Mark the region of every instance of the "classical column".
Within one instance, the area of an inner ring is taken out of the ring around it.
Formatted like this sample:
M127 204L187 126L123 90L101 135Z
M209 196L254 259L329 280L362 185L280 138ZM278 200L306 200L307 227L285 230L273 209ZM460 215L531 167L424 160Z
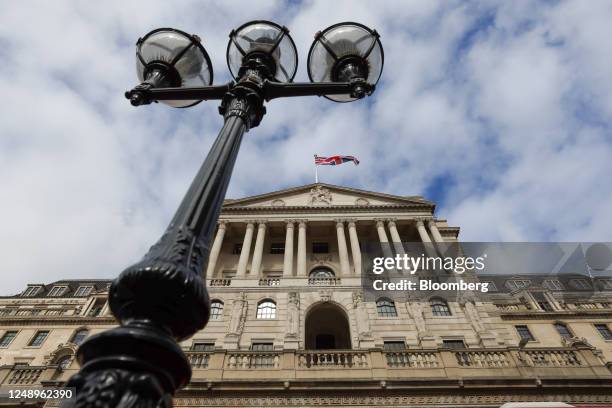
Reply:
M251 267L250 274L255 277L258 276L260 271L264 245L266 229L266 223L262 221L258 225L258 229L254 251Z
M356 229L356 223L353 221L349 221L348 225L350 241L355 273L357 275L361 274L362 265L361 252L359 244L358 237Z
M301 220L303 221L299 221L298 228L298 242L297 265L297 276L306 276L306 221Z
M389 220L387 224L391 235L392 243L393 241L393 246L397 254L403 255L405 252L401 239L397 230L396 224L394 220Z
M286 238L285 243L284 254L283 277L291 277L293 273L292 269L293 265L293 261L294 223L293 221L287 221L286 226Z
M226 221L219 221L218 228L210 253L205 278L212 279L213 275L220 252L222 245L226 229Z
M387 235L385 229L384 222L381 220L376 220L376 225L381 246L384 258L385 257L393 257L392 253L391 252L389 243Z
M246 274L246 270L248 262L253 233L254 227L254 222L248 222L246 227L246 231L244 237L242 247L240 254L236 277L244 277Z
M430 243L432 242L426 230L424 223L422 219L417 219L416 222L416 227L422 242L425 243Z
M428 234L422 219L416 219L416 227L424 247L425 252L428 257L437 257L436 251L431 239Z
M336 220L336 227L337 235L341 272L342 276L346 276L350 275L350 269L348 253L347 245L345 236L344 227L344 222L340 220Z
M434 220L430 219L429 221L428 219L428 226L433 238L435 242L439 243L444 242L443 238L440 233Z

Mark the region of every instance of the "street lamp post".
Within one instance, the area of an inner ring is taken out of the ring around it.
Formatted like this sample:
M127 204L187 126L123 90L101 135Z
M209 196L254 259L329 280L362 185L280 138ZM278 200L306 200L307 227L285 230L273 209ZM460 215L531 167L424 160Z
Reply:
M207 325L209 317L209 300L202 275L208 255L210 243L244 133L259 124L265 113L264 102L277 98L316 95L340 102L350 102L371 94L381 75L383 64L383 51L377 32L357 23L336 24L317 34L308 56L308 73L312 83L292 83L297 67L297 51L287 28L268 21L252 21L231 32L227 52L227 62L235 82L212 87L213 73L210 60L198 37L178 30L166 28L152 31L137 42L137 73L141 83L125 95L135 107L159 101L174 107L190 107L204 100L221 100L220 111L224 118L224 125L164 234L141 261L127 268L112 283L109 292L109 307L121 326L90 337L78 350L77 357L82 369L68 381L67 387L76 387L78 397L64 405L73 407L170 407L175 391L188 383L191 377L190 364L177 342L188 338Z

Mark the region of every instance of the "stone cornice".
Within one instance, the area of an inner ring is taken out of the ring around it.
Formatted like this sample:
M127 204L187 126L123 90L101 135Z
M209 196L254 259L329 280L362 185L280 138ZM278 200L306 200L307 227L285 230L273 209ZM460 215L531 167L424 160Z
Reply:
M263 206L251 206L231 207L223 208L221 214L227 213L246 212L250 213L259 211L264 212L294 213L309 212L314 212L321 213L342 211L343 212L360 212L383 211L396 209L407 210L425 210L432 211L434 206L422 204L393 204L391 205L371 205L365 206L343 205L321 206L285 206L281 207Z
M80 324L95 324L100 325L119 324L113 316L94 317L82 316L44 316L44 318L23 316L4 316L0 318L0 324L8 326L45 326L69 323Z
M518 311L512 312L500 310L499 314L503 320L519 320L523 319L534 320L553 320L571 318L591 318L595 317L604 318L612 318L612 310L582 310L560 311L552 311L537 313L526 311Z

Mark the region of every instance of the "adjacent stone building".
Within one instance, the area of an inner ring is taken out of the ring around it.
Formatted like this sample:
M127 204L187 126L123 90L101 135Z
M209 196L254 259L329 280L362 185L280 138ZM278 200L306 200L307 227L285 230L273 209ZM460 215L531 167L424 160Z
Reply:
M380 242L402 252L402 242L455 242L460 229L434 216L435 204L418 196L397 196L319 183L225 202L205 273L212 301L211 319L207 327L182 345L193 366L192 383L175 398L175 406L195 407L428 406L497 406L509 401L562 401L597 405L612 402L612 279L579 276L537 277L479 277L490 284L487 300L452 301L438 297L381 298L366 302L361 286L363 242ZM86 337L116 324L105 301L110 281L82 280L29 285L21 294L0 298L0 386L58 386L79 369L73 353Z

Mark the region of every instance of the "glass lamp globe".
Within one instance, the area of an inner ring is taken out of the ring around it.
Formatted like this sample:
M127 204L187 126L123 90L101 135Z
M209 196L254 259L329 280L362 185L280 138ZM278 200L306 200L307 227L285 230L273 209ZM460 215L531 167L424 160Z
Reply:
M157 87L186 87L211 86L213 79L213 73L211 61L197 36L188 34L182 31L170 28L162 28L150 32L137 42L137 72L138 78L141 82L151 78L156 75L163 75L163 80ZM200 102L199 100L165 100L159 102L175 107L187 107L192 106Z
M383 49L377 32L361 24L352 22L346 22L333 25L318 33L309 51L307 68L309 77L312 82L349 82L354 79L362 79L371 85L376 85L381 75L384 61ZM358 99L347 95L330 95L325 98L338 102L348 102Z
M241 76L241 67L249 60L256 60L266 66L272 79L279 82L291 82L296 74L297 66L297 54L296 47L287 28L268 21L259 20L246 23L231 32L227 50L227 63L233 77L237 79Z

